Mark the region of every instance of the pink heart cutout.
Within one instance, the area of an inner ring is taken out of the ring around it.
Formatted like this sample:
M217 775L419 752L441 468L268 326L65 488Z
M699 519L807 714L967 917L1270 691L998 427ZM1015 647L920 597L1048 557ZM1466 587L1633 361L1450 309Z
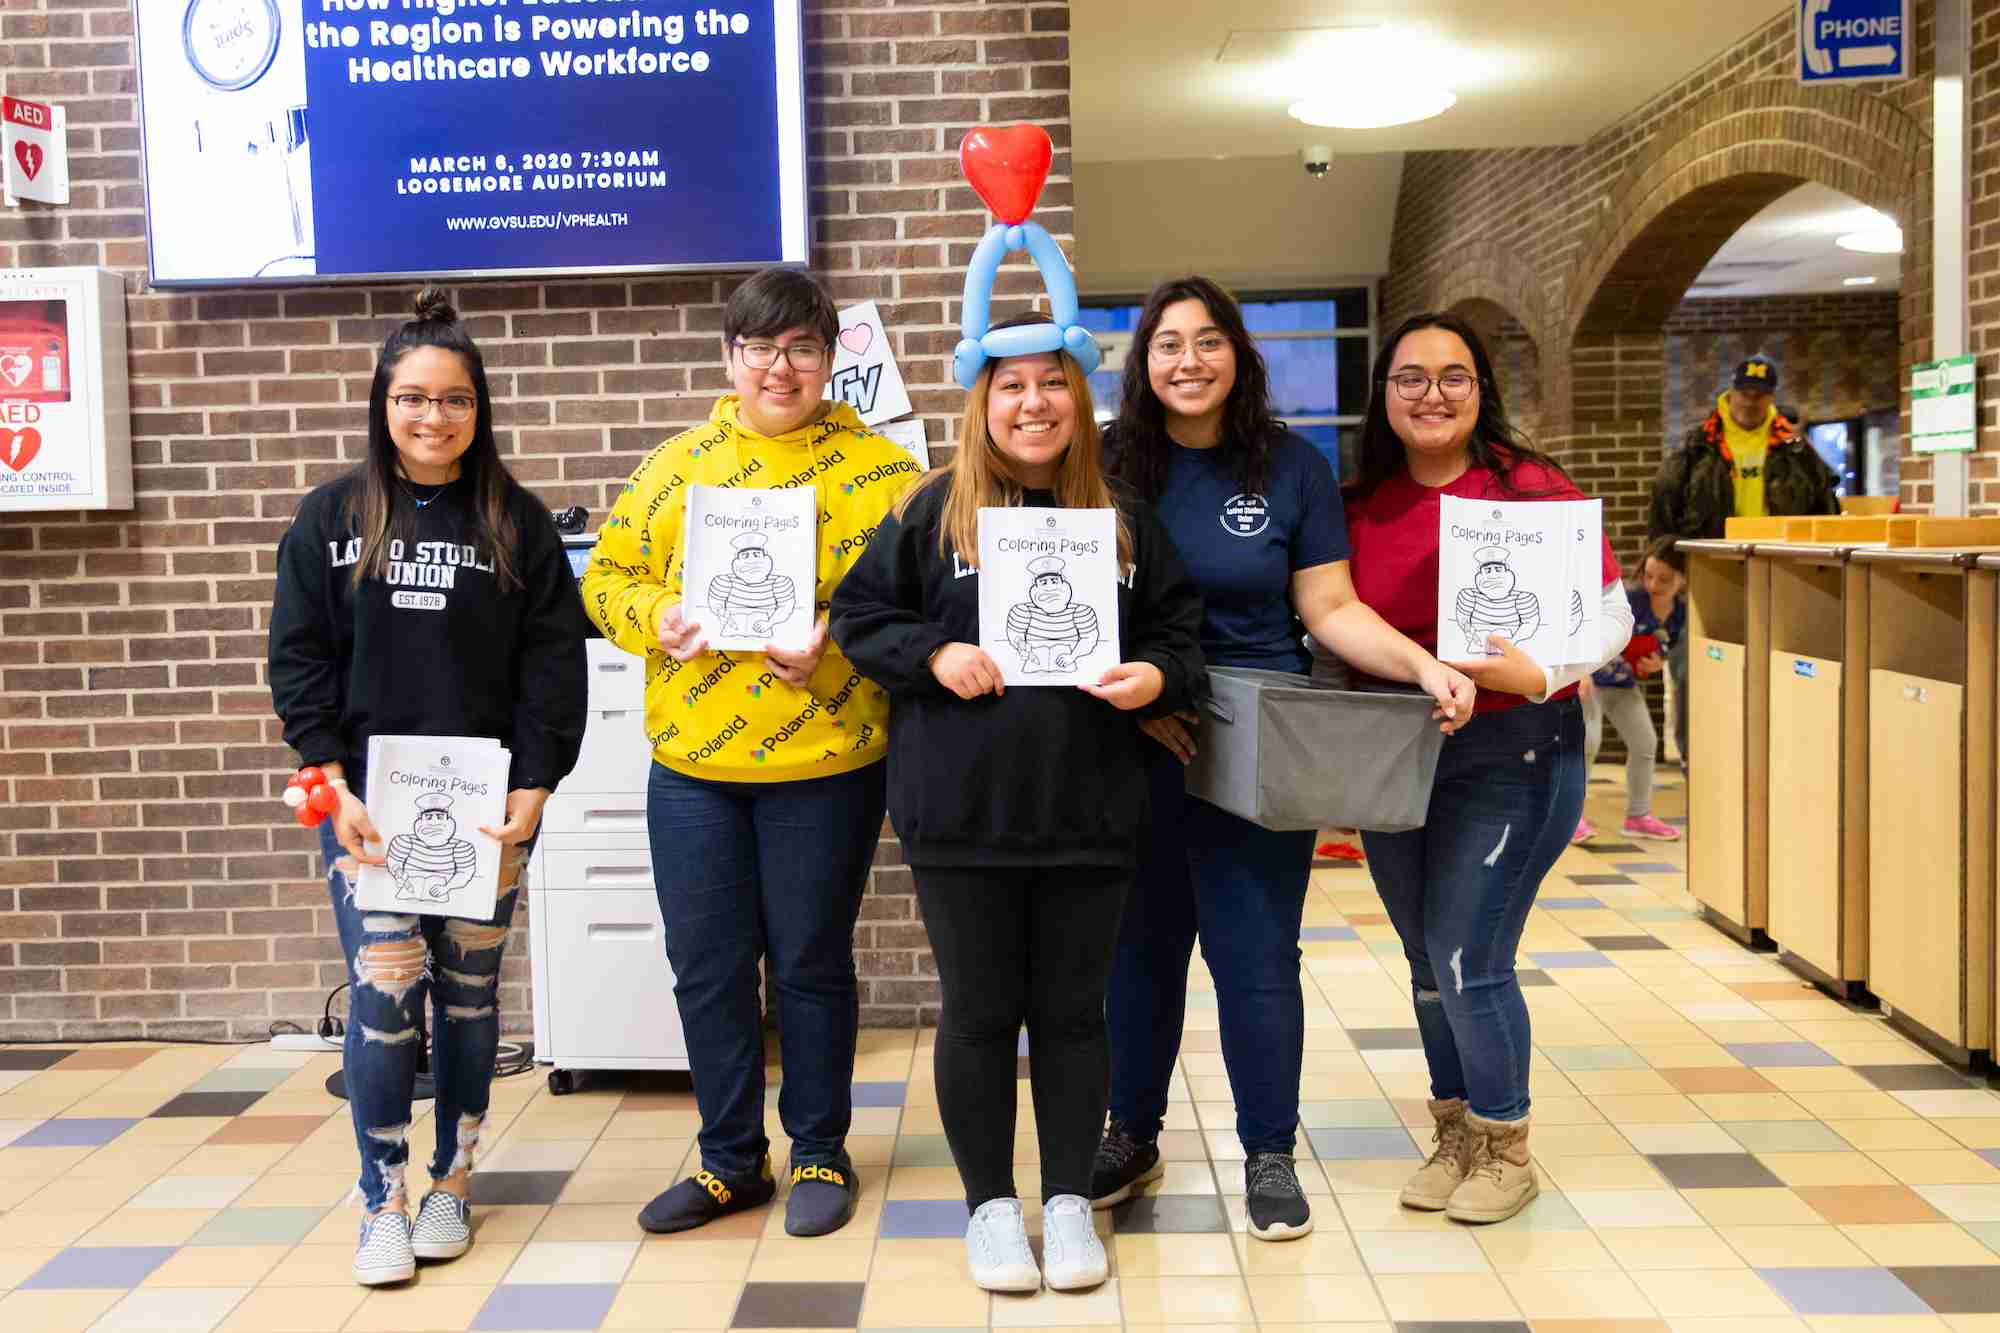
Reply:
M842 330L839 335L839 340L843 348L853 355L858 357L865 353L874 338L872 326L861 324Z

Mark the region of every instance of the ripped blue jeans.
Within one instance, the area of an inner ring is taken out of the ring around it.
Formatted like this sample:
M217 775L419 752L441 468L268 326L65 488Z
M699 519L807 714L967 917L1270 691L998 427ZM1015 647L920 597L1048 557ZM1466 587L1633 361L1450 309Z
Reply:
M437 1145L429 1173L434 1181L471 1167L485 1125L499 1035L497 988L505 943L531 841L505 851L495 915L484 923L457 918L362 912L352 901L343 852L327 820L319 828L331 903L349 973L350 997L343 1054L345 1081L361 1164L359 1188L367 1210L406 1206L407 1145L423 1006L429 998L432 1069L438 1091L435 1106Z
M1585 783L1582 709L1574 698L1480 715L1443 745L1425 827L1396 834L1363 833L1368 865L1411 967L1415 1013L1436 1099L1465 1098L1474 1114L1491 1121L1515 1121L1529 1115L1530 1023L1515 967L1516 950L1543 878L1565 849L1581 815Z

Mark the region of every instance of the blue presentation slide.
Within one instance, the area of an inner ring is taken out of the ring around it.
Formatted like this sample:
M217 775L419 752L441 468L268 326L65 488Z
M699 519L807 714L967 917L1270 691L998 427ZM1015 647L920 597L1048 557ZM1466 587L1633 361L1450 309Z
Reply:
M706 6L678 0L196 0L138 7L153 279L158 283L750 265L806 258L799 0L729 0Z

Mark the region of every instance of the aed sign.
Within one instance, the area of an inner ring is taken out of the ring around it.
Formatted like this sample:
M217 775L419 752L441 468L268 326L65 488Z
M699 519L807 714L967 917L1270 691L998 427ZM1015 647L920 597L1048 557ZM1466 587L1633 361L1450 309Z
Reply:
M132 486L123 280L116 273L94 268L0 270L0 512L132 508Z
M1909 0L1799 0L1799 79L1806 84L1902 79L1909 75L1912 34Z

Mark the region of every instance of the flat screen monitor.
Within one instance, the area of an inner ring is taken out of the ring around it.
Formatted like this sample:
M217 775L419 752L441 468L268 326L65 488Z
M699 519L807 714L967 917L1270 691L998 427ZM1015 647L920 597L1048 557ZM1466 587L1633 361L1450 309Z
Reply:
M151 281L161 287L746 268L808 259L800 0L190 0L135 0Z

